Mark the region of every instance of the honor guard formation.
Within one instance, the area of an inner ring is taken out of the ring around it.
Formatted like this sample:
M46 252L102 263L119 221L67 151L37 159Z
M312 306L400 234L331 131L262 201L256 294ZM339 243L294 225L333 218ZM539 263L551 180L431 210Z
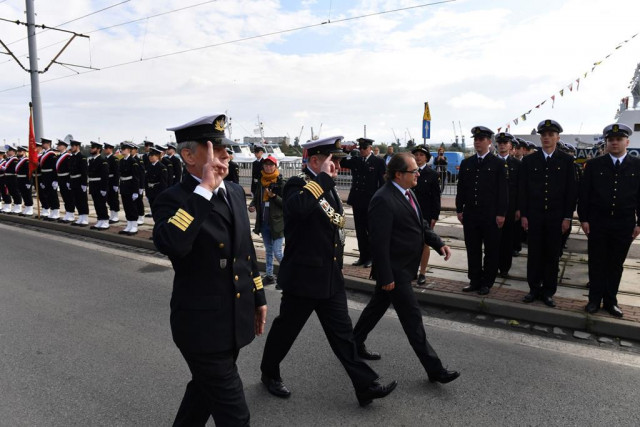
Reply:
M292 392L285 384L287 355L312 313L316 313L330 346L349 378L357 401L362 407L391 394L398 382L383 382L366 361L380 360L384 356L366 346L367 337L392 303L410 344L430 381L445 384L461 376L459 372L447 369L428 340L412 283L424 284L431 248L448 261L451 251L433 230L439 218L447 160L442 149L433 160L428 145L416 146L409 152L394 153L391 146L384 158L372 153L373 139L359 137L357 150L344 150L342 135L303 143L307 153L306 166L300 174L283 180L277 159L255 144L250 184L251 198L248 206L230 141L225 137L226 115L216 113L170 129L177 142L163 145L144 140L143 155L138 154L138 145L128 141L118 144L64 140L41 139L37 144L37 169L30 174L29 147L9 145L0 150L0 177L1 213L34 216L34 193L42 206L41 219L88 227L90 194L98 221L90 227L100 232L121 221L120 204L127 224L119 233L134 236L147 217L153 217L153 240L158 250L169 257L174 270L170 320L172 336L191 373L174 425L204 425L211 416L217 425L248 425L250 416L236 362L241 349L266 330L267 304L263 284L275 284L282 292L281 307L270 328L259 368L263 385L271 395L286 399ZM489 295L497 276L506 277L524 242L528 244L527 275L529 290L522 302L539 301L554 308L560 257L570 232L575 210L588 241L589 298L584 310L591 314L603 309L616 317L624 317L616 299L626 256L633 241L640 233L640 159L626 154L632 129L618 122L604 128L597 155L582 166L575 162L576 147L559 139L564 128L550 118L537 124L542 146L480 125L471 129L474 153L460 163L455 204L457 218L463 227L469 282L461 291ZM370 267L376 290L354 326L349 316L343 271L345 212L335 184L340 168L350 169L352 178L347 203L352 207L359 254L354 266ZM251 232L261 235L266 251L266 275L261 278ZM280 262L277 284L272 260ZM252 231L248 211L257 215ZM84 144L90 146L88 158L80 150ZM145 212L145 195L151 212Z

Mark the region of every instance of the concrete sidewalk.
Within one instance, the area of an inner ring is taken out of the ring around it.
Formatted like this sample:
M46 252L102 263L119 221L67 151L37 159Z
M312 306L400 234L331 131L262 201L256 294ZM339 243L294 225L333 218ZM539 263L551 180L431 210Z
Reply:
M426 286L413 285L418 299L424 303L504 317L515 322L509 323L522 327L522 321L592 332L596 334L636 340L640 337L640 258L627 258L619 295L620 306L624 313L624 319L616 319L603 311L591 316L584 311L588 293L586 256L581 250L586 247L585 238L574 224L568 251L562 256L558 291L555 297L557 308L549 308L538 302L527 304L520 302L529 289L526 280L526 245L519 258L515 258L508 278L498 278L490 294L485 296L460 291L468 282L466 276L466 254L461 236L462 228L451 209L453 202L451 197L443 197L443 213L436 230L452 249L453 257L447 262L432 250ZM124 220L104 232L71 225L12 215L0 214L0 223L16 223L104 240L155 251L151 236L153 222L151 218L145 218L146 224L139 227L139 233L134 237L117 234L125 225ZM370 269L354 267L350 264L358 258L355 232L348 228L343 271L348 288L369 292L374 290L374 282L369 279ZM253 234L258 257L264 269L264 250L260 236ZM636 241L630 254L640 252L640 243ZM91 207L90 224L95 223L95 218ZM348 206L345 214L351 215ZM579 248L572 252L571 247Z

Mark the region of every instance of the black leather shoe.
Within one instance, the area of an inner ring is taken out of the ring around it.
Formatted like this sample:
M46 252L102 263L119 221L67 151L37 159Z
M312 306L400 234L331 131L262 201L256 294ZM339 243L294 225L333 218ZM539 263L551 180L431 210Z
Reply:
M359 259L353 263L351 264L354 266L359 266L364 265L365 261L360 259Z
M609 312L612 316L619 318L621 318L623 317L623 313L621 309L616 305L613 305L605 307L605 310Z
M599 304L593 303L594 302L590 302L586 305L585 310L586 312L590 314L593 314L599 311Z
M532 293L528 293L523 299L523 302L527 303L531 303L536 300L536 295Z
M364 344L360 345L357 345L357 352L360 358L367 360L379 360L381 359L381 355L379 353L368 350Z
M372 265L372 261L370 260L363 262L363 267L366 268L370 268Z
M488 287L484 286L483 286L478 289L478 294L481 295L485 295L489 294L490 291Z
M282 380L278 380L270 378L263 374L261 378L262 383L266 386L269 393L275 396L282 398L287 398L290 396L291 392L287 389Z
M456 371L450 371L444 368L442 368L439 372L435 373L428 373L429 382L437 382L443 384L448 383L456 379L460 376L460 373Z
M520 255L520 251L513 251L512 256L515 257L519 257Z
M544 304L549 307L555 307L556 305L552 297L546 296L542 296L541 299Z
M381 385L378 381L374 381L368 388L362 391L356 393L357 398L359 403L362 407L366 406L371 403L372 403L373 399L383 398L389 394L395 389L397 385L397 381L393 381L386 385Z
M474 285L468 285L461 290L464 292L471 292L479 290L479 287Z
M417 283L418 285L422 285L426 284L426 276L423 274L419 274L418 276Z
M276 283L275 278L271 275L265 275L264 277L263 275L262 281L264 285L270 285Z

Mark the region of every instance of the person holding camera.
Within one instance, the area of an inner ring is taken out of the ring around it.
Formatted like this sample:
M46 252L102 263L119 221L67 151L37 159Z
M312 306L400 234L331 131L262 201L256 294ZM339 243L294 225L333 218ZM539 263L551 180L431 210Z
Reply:
M280 263L283 256L282 248L284 237L284 225L282 199L283 180L277 167L277 160L274 156L270 155L262 161L263 170L256 186L249 208L249 212L257 212L255 225L253 232L262 236L266 254L266 274L262 283L268 285L276 283L273 271L273 262L274 256ZM277 283L275 289L280 289Z

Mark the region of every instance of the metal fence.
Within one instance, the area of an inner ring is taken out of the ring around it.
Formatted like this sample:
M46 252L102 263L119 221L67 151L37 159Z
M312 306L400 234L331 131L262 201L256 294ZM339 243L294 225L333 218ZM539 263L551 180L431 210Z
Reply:
M294 162L280 162L278 166L281 175L285 180L290 177L298 175L302 169L302 161ZM447 176L446 171L441 174L441 185L442 195L456 195L456 183L455 176ZM336 186L341 190L347 190L350 188L352 179L350 170L346 169L341 169L336 179ZM240 184L246 187L250 187L252 170L252 163L241 162L243 163L238 163L240 167Z

